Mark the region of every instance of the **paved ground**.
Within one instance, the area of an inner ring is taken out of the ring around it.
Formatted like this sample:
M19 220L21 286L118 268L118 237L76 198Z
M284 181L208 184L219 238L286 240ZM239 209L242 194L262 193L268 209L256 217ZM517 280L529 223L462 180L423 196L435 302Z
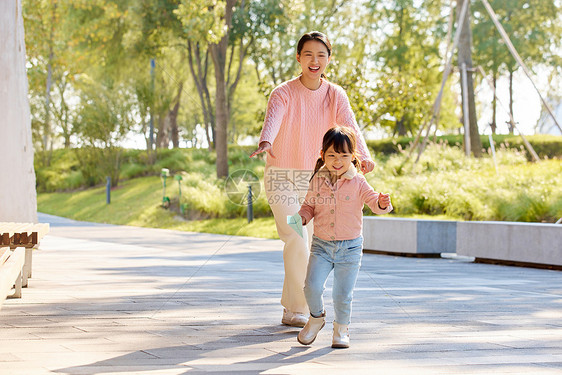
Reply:
M327 325L311 347L302 346L295 341L298 329L281 325L280 289L283 282L281 241L80 223L43 215L40 220L51 222L52 230L34 255L33 276L21 299L7 300L0 312L0 375L77 374L343 374L562 374L562 272L558 271L476 264L454 259L424 259L365 254L355 296L350 349L330 349L332 323ZM334 317L328 292L328 318Z

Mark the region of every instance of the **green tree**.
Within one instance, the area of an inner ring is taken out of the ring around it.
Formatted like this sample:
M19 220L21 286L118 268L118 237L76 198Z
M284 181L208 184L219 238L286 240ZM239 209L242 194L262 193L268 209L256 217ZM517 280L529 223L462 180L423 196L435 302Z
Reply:
M439 90L441 81L442 59L438 48L445 33L445 17L441 14L442 2L424 2L417 8L414 0L397 0L389 3L377 4L373 9L381 18L387 20L384 39L375 55L379 72L377 76L376 85L373 89L375 110L373 117L374 122L396 135L414 134L429 117L432 105ZM454 118L451 101L445 101L441 108L442 116L449 121Z
M188 0L181 3L176 12L184 27L184 33L189 42L200 49L196 51L196 59L202 60L202 56L208 53L213 63L215 96L214 109L215 129L213 141L217 155L216 163L217 169L217 176L220 178L228 176L227 144L228 140L228 128L234 95L239 84L244 63L253 44L264 32L263 25L269 25L277 13L275 9L279 8L279 2L271 0L265 1L228 0L224 1L198 0ZM206 65L197 71L205 73L201 78L206 76ZM203 83L201 79L194 76L196 81ZM200 91L202 86L198 85Z
M531 70L538 65L551 65L556 64L557 51L562 43L560 36L562 31L559 20L561 7L560 1L555 0L487 0L490 4L514 46L523 59L525 63ZM473 36L475 53L474 55L475 63L484 67L490 72L495 86L499 77L507 74L509 85L509 110L514 116L513 105L513 77L518 65L507 48L488 13L481 2L477 1L473 6L474 16ZM493 131L497 129L496 118L496 101L494 97L492 104L493 111L490 123ZM514 132L513 124L510 124L510 133Z
M74 149L78 154L82 172L87 182L92 185L102 182L106 175L111 177L112 186L118 186L122 151L121 143L133 125L133 121L131 108L133 99L127 87L115 86L110 82L97 82L84 75L81 79L81 102L76 121L75 126L81 148Z
M41 0L37 1L23 1L23 13L25 26L26 48L28 68L29 92L34 139L40 158L44 164L49 165L53 147L59 142L58 137L62 138L64 147L70 147L70 139L73 133L72 124L72 119L74 108L68 103L69 97L73 95L72 81L78 70L75 63L76 57L68 47L69 38L65 25L67 10L67 3L60 0Z
M156 148L167 147L171 141L174 147L179 147L179 128L177 122L186 77L182 69L186 56L170 46L178 43L177 34L182 27L174 12L178 5L178 1L168 0L111 1L107 0L96 0L91 2L73 2L69 18L73 19L72 35L74 36L74 48L82 53L89 64L87 71L89 75L105 82L125 87L138 101L132 108L136 113L140 126L134 128L147 139L147 149L149 160L153 160L152 141L154 131ZM151 66L153 60L156 66L152 75Z
M333 49L332 60L326 71L327 79L342 86L346 91L360 127L370 127L372 117L370 112L371 98L368 75L369 71L368 65L369 58L367 50L372 48L377 39L376 33L377 25L373 16L364 2L350 2L342 0L314 0L310 1L294 0L284 0L281 9L272 19L276 22L262 25L264 37L257 39L251 51L251 58L257 77L260 93L266 98L274 87L300 73L300 67L296 60L296 44L302 34L315 30L324 32L331 41ZM265 105L257 113L258 122L262 122L265 114Z

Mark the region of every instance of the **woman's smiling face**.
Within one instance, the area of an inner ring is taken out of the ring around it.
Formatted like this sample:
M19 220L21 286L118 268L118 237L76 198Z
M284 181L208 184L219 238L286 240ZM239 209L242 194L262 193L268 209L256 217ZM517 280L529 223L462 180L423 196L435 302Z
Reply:
M304 44L300 54L297 54L297 61L301 64L303 78L310 81L318 81L324 72L329 62L331 57L327 48L323 43L317 40L309 40Z

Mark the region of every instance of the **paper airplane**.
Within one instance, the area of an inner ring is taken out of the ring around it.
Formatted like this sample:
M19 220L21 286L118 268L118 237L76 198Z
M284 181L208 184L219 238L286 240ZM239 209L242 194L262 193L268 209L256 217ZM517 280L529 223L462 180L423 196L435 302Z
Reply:
M291 216L287 216L287 224L292 228L302 237L303 237L303 231L302 218L297 212L295 215Z

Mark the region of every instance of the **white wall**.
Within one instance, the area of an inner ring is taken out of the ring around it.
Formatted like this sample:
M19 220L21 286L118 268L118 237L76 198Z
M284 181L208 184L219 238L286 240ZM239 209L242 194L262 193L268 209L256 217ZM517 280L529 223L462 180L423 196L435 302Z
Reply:
M0 5L0 221L37 222L37 200L35 186L35 175L33 167L33 149L31 137L31 124L28 97L28 85L25 67L25 47L21 0L1 0Z

